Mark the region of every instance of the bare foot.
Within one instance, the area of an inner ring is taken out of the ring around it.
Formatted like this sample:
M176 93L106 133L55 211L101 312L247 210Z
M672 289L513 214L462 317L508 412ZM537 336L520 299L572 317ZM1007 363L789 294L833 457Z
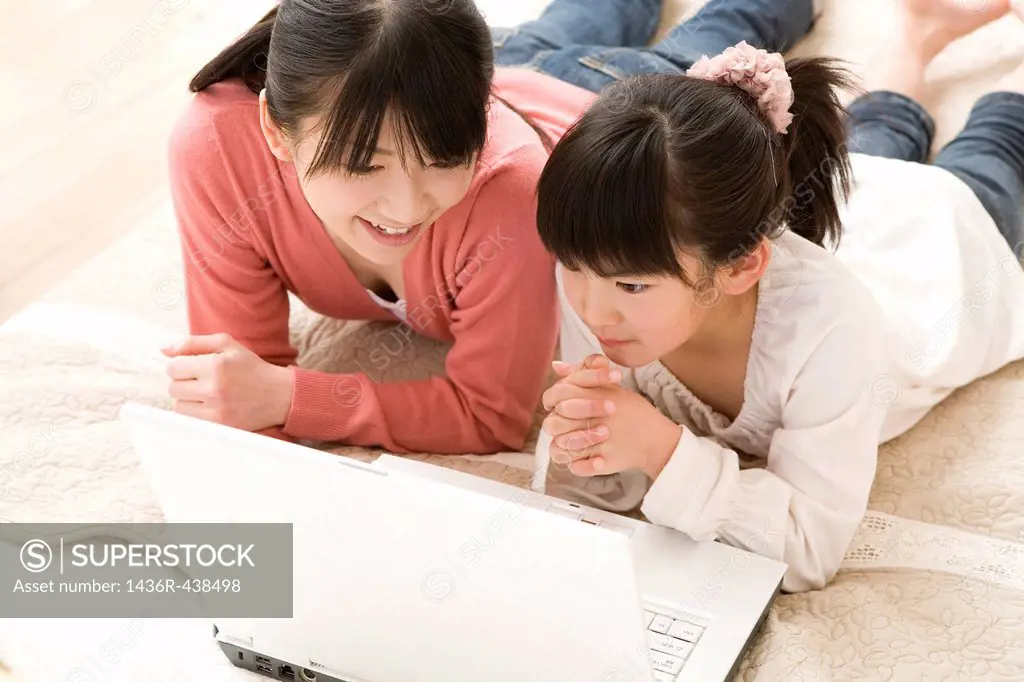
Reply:
M1024 66L1022 66L1012 72L1001 81L997 87L997 91L1014 92L1024 94Z
M903 28L921 41L926 47L926 57L933 58L950 43L1004 16L1011 11L1011 0L899 0L902 13ZM1018 2L1017 11L1024 11Z
M1000 84L999 89L1003 91L1010 91L1024 94L1024 65L1022 65L1006 77ZM1012 10L1024 21L1024 0L1011 0Z
M869 90L883 90L901 93L912 99L920 100L925 91L925 71L934 58L952 42L1005 15L1010 11L1012 1L1024 17L1024 0L902 0L898 0L897 26L888 43L883 45L875 54L865 82Z
M1024 94L1024 65L1023 64L1001 81L997 89L999 91L1006 91ZM1016 13L1024 21L1024 0L1011 0L1012 11Z

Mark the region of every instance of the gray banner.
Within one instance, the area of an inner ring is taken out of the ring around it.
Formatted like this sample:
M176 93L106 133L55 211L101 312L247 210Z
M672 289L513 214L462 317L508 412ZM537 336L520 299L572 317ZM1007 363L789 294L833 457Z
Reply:
M293 530L291 524L204 524L182 523L108 524L50 524L0 523L0 615L13 618L118 617L151 617L166 618L293 617Z

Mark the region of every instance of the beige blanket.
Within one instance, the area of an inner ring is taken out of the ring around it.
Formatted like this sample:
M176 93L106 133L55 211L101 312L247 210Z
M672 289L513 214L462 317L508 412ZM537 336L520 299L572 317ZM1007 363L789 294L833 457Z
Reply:
M821 592L781 597L738 676L742 680L1019 680L1024 678L1024 462L1024 365L1015 365L956 393L911 433L883 447L869 513L836 581ZM113 419L125 399L167 406L160 344L186 330L179 256L170 207L165 202L119 242L0 329L0 521L149 521L163 518L124 432ZM106 682L110 680L241 680L249 678L231 668L212 643L207 623L195 621L70 621L0 620L0 657L18 681ZM938 108L941 142L949 139L965 119L973 101L1001 75L1024 60L1024 25L1011 17L957 44L939 60L930 76L943 102ZM799 54L828 54L851 60L856 68L886 39L892 0L830 0L816 32L796 50ZM347 324L321 319L297 305L292 319L302 364L330 370L356 369L356 362L372 350L380 325ZM421 456L430 461L527 487L533 458L522 452L486 457ZM392 363L390 381L439 373L445 348L419 339L402 363ZM535 13L544 0L482 1L494 23L506 25ZM696 4L672 5L667 19L676 20ZM377 453L338 447L339 452L371 460ZM966 8L985 0L962 0Z

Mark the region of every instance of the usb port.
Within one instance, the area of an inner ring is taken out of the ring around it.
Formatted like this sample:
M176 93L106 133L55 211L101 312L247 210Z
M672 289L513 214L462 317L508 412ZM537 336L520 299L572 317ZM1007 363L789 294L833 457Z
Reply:
M270 676L273 676L273 672L271 667L263 664L259 664L256 666L256 670Z
M296 676L294 669L292 667L287 665L284 665L279 668L278 674L281 679L294 680Z
M269 664L272 662L270 658L260 655L255 655L254 658L255 662L260 663Z

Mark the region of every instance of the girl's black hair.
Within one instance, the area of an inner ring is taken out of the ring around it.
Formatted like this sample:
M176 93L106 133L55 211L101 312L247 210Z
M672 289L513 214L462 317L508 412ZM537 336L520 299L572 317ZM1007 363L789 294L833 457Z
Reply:
M708 272L751 253L763 238L775 236L786 227L818 245L838 244L841 231L839 205L849 197L850 167L845 141L847 119L835 88L851 87L850 76L829 59L791 60L787 65L795 94L794 121L786 135L775 133L751 96L739 89L685 76L646 75L611 85L555 148L539 182L538 226L544 244L566 268L588 270L602 276L674 276L692 285L694 279L684 272L678 258L680 251L697 256Z
M391 114L399 153L404 159L410 150L417 160L464 166L484 146L487 136L487 110L494 70L493 45L489 28L472 0L282 0L278 6L198 72L190 83L190 91L198 92L227 79L239 78L256 94L265 88L270 116L294 140L313 131L301 129L305 121L320 116L320 142L307 174L344 169L352 174L370 165L387 114Z

